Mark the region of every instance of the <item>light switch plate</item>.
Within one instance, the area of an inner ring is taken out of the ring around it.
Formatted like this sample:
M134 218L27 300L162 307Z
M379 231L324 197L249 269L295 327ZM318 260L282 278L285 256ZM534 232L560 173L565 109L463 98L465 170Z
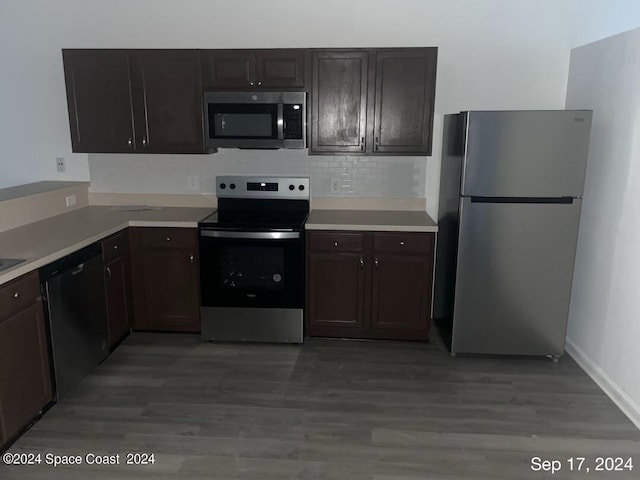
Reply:
M65 172L66 170L66 159L63 157L56 157L56 170L59 172Z

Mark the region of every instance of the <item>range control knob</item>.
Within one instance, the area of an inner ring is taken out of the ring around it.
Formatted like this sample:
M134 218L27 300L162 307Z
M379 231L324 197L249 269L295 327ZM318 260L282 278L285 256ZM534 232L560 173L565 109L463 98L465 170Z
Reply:
M289 185L289 190L294 190L295 186L292 184Z
M221 189L225 189L226 188L226 184L225 183L221 183L220 186Z
M300 191L303 191L305 189L304 185L299 185L299 187L298 187Z
M235 183L231 183L230 186L230 187L232 190L236 188L236 187Z

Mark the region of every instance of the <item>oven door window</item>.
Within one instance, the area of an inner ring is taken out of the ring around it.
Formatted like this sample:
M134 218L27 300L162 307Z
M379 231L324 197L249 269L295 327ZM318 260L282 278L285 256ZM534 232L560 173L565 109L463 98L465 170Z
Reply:
M208 107L209 129L209 139L278 139L278 104L237 104L209 103Z
M302 252L302 243L301 239L291 240L258 240L207 238L200 238L202 306L237 307L250 307L301 308L303 299Z

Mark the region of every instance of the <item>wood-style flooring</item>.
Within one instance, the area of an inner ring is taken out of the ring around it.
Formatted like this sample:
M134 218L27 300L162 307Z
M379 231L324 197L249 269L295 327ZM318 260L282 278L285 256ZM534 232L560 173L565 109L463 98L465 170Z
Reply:
M557 365L546 359L450 357L439 340L431 344L307 339L303 346L204 343L195 335L133 333L98 369L42 418L8 450L15 453L41 453L43 462L40 466L0 466L0 479L86 480L131 479L281 479L408 480L427 479L635 479L640 478L640 433L570 357L565 355ZM55 467L44 464L44 455L120 454L121 463L128 452L155 453L155 465L79 466ZM597 456L632 457L634 471L605 473L592 471ZM531 457L562 460L563 469L555 474L531 471ZM591 473L569 471L568 457L585 457Z

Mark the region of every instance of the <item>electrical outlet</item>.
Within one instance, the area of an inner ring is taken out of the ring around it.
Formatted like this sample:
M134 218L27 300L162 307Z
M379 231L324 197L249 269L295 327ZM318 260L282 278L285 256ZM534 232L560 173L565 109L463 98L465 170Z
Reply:
M66 205L68 207L70 207L76 205L76 195L69 195L65 197Z
M64 157L56 157L56 170L59 172L65 172L66 168L66 161Z
M196 191L200 189L199 181L199 177L195 175L191 175L189 176L188 177L188 189L194 191Z
M335 177L337 178L331 178L330 191L332 193L339 193L341 189L340 188L340 178Z

